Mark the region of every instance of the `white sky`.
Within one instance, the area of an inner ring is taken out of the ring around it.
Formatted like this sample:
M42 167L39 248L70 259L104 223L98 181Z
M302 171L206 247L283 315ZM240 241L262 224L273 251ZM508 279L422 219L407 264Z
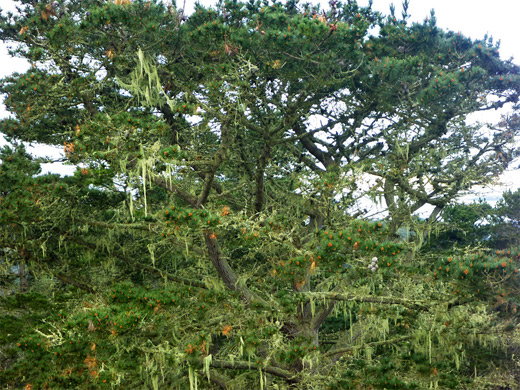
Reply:
M518 15L520 15L520 0L422 0L410 0L409 11L411 21L422 21L425 17L429 17L431 8L435 9L438 27L458 31L474 39L483 38L485 34L493 36L494 40L501 42L500 54L503 59L515 58L515 63L520 64L520 32ZM472 199L483 195L491 203L500 197L503 190L508 189L515 190L520 187L520 169L513 169L519 167L520 161L516 160L508 172L501 177L502 185L483 189L475 189L475 195L468 197ZM28 67L27 63L19 59L13 59L7 55L6 45L0 42L0 77L4 77L15 71L24 72ZM373 9L389 14L389 5L393 2L396 6L396 15L400 16L402 8L401 1L373 0ZM0 0L0 9L5 10L14 10L14 0ZM178 0L179 7L186 3L187 12L191 14L195 0ZM33 150L40 155L49 155L49 148L36 145ZM8 115L3 104L0 104L0 118ZM215 0L200 0L200 4L207 5L215 4ZM313 0L314 3L328 4L328 0ZM368 0L358 0L358 5L368 5ZM4 143L0 136L0 146Z

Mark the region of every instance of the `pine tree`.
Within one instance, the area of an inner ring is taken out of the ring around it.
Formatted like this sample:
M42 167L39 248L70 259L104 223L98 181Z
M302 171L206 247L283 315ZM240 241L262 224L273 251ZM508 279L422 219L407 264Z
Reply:
M477 41L436 28L434 15L423 23L408 25L406 11L401 19L385 16L352 2L332 2L327 10L298 2L222 1L214 8L197 7L192 15L158 1L88 1L21 2L19 15L1 15L0 39L17 43L10 52L31 62L30 70L4 78L0 88L12 117L1 120L0 129L13 143L38 142L63 148L63 160L77 168L73 176L39 175L40 164L19 147L2 150L0 176L3 269L12 290L21 286L22 263L28 292L2 296L0 304L9 314L0 320L3 329L0 380L10 386L32 388L332 388L411 388L472 386L486 388L499 366L506 382L514 348L518 348L516 302L518 259L505 252L470 251L461 256L417 255L417 247L394 236L397 227L413 223L413 212L426 203L442 209L462 191L491 180L506 167L516 153L513 140L519 129L512 117L520 88L517 65L500 59L497 46L487 39ZM467 114L502 107L512 110L487 136L479 127L466 124ZM368 221L356 204L361 195L385 199L391 217L386 221ZM430 228L414 227L419 237Z

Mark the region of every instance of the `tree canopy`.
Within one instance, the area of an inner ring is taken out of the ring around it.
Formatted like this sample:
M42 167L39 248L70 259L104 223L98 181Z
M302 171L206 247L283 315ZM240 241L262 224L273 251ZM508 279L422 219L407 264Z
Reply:
M495 252L480 247L452 255L418 251L441 211L474 185L491 183L519 153L514 141L520 130L517 111L520 88L519 66L501 59L491 37L477 40L437 27L434 12L421 23L410 23L405 0L403 16L385 15L356 3L331 1L327 9L295 1L221 1L214 7L197 6L193 15L159 1L95 0L44 2L20 0L17 14L1 13L0 39L12 44L11 54L29 60L31 68L3 79L0 88L11 116L0 121L0 130L11 143L0 151L0 243L3 275L0 306L6 313L0 320L0 381L10 386L32 388L180 388L352 389L491 388L520 380L512 355L518 356L518 248ZM63 148L62 161L77 167L74 175L40 174L43 161L28 154L23 143L42 143ZM386 220L369 219L359 202L363 197L381 202L388 212ZM471 114L499 109L505 112L498 124L468 121ZM396 233L402 226L412 226L417 240L401 240ZM417 222L414 213L427 204L433 209L428 221Z
M492 227L495 241L495 245L501 249L519 245L520 241L519 232L520 234L520 188L515 191L507 190L509 191L504 192L502 199L500 199L496 207L495 219L497 220Z

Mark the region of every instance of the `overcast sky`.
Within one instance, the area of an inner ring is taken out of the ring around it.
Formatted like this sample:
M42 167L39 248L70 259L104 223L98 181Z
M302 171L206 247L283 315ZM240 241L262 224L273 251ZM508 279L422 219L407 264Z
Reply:
M474 39L483 38L485 34L491 35L495 41L501 41L500 55L504 59L514 58L514 62L520 65L520 30L519 26L520 0L424 0L410 0L409 12L412 21L421 21L430 15L431 8L435 9L438 27L458 31ZM501 192L505 189L515 190L520 187L520 172L518 168L520 161L515 161L511 169L502 176L502 186L485 189L478 189L478 193L483 195L491 202L500 196ZM23 72L28 68L27 64L22 60L10 58L7 54L7 45L0 42L0 77L4 77L15 71ZM389 13L389 7L392 1L384 0L373 0L373 8L384 13ZM14 10L14 0L0 0L0 9L5 10ZM181 8L185 2L188 14L193 8L195 0L179 0L178 4ZM36 152L40 154L48 154L48 149L38 145ZM0 106L0 118L8 115L2 102ZM401 15L402 6L400 1L396 1L396 14ZM216 1L206 0L201 0L202 5L211 5ZM358 0L359 5L367 5L369 0ZM327 5L328 1L321 0L322 5ZM318 0L313 1L317 4Z

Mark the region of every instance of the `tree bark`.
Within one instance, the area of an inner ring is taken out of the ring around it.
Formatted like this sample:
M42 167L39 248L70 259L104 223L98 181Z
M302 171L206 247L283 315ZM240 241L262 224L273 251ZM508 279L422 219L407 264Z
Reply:
M27 291L28 289L28 283L26 275L26 264L25 259L22 259L19 263L19 270L20 288L20 292L23 293Z
M262 300L254 294L245 286L238 286L238 279L235 273L225 258L222 257L217 241L217 238L209 231L204 231L204 238L212 264L228 288L239 291L247 302L256 301L262 302Z
M223 368L245 370L258 370L259 367L256 362L238 361L233 362L229 361L214 360L211 362L211 366L217 368ZM270 374L284 379L290 383L298 383L299 379L291 372L277 367L269 366L260 366L260 368L262 371Z
M391 236L395 236L401 221L398 221L398 209L394 198L395 182L389 177L385 177L384 182L384 197L390 217L390 221L389 232Z
M91 287L84 283L78 281L64 274L60 273L55 275L57 279L58 279L64 283L72 285L80 289L90 293L96 293L95 289Z
M255 180L256 187L255 200L254 208L256 213L261 212L264 204L264 175L268 160L269 160L271 148L269 143L266 141L262 154L258 160L257 169Z

